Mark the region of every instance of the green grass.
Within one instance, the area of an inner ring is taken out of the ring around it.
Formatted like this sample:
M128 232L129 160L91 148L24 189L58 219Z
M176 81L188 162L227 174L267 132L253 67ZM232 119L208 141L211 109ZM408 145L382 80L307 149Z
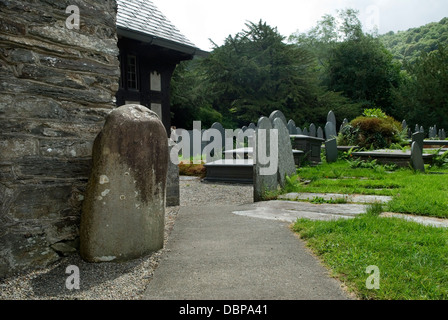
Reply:
M349 289L358 295L362 299L389 300L448 300L448 229L430 227L396 218L389 218L379 217L374 209L372 214L365 214L349 220L327 221L314 221L303 219L298 220L293 226L293 230L306 240L307 244L323 261L331 271L333 276L343 281ZM379 271L379 289L368 289L366 282L370 274L365 272L368 266L377 266Z
M341 193L348 194L381 195L392 196L393 200L386 205L385 210L400 213L406 213L444 218L448 218L448 169L433 168L427 170L426 174L419 173L407 168L391 171L387 171L384 166L375 165L370 168L352 167L347 161L341 160L332 164L325 163L315 167L303 167L298 170L298 179L290 179L285 192ZM446 174L434 174L440 172Z

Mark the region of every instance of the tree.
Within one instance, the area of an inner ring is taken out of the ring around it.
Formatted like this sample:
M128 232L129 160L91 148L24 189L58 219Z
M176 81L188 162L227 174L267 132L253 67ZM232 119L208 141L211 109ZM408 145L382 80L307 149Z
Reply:
M410 123L422 125L427 128L436 124L440 128L448 129L448 46L444 46L440 45L438 50L429 53L425 52L421 53L420 57L416 59L414 63L406 63L405 67L407 71L405 81L403 81L399 89L394 90L397 105L397 109L402 109L402 117Z
M318 107L317 98L319 90L316 74L313 73L314 61L313 57L305 50L296 46L284 43L284 37L278 33L277 29L269 26L261 20L258 24L250 23L246 24L247 29L233 36L229 36L221 47L215 47L212 53L204 62L207 73L207 79L211 85L211 91L214 98L213 105L224 117L229 116L235 119L239 125L246 125L250 122L256 122L261 115L268 115L275 109L281 110L286 116L301 121L307 109L311 110Z
M339 44L332 50L329 65L327 79L325 83L330 90L343 92L343 95L349 98L354 102L360 102L368 106L381 108L387 113L395 116L392 108L393 104L391 93L393 88L398 87L400 79L400 65L394 62L391 54L387 51L379 40L370 35L358 34Z

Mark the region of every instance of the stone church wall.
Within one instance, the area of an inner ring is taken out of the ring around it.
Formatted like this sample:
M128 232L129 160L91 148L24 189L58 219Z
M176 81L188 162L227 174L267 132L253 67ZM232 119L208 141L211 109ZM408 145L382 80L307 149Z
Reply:
M119 70L116 24L116 14L117 6L115 0L50 0L24 0L18 1L0 0L0 277L18 271L47 265L78 246L81 205L90 171L92 146L94 139L103 126L105 117L115 106L115 94L118 90ZM79 8L79 29L67 20L73 12L66 13L66 7L73 5Z

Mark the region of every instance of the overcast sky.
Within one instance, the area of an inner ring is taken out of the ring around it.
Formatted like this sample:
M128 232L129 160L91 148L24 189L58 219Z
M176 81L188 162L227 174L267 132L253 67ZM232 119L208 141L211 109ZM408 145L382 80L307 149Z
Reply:
M315 26L318 20L325 14L335 15L337 9L353 8L359 10L361 21L364 27L376 25L380 34L392 31L405 30L432 22L437 22L448 15L448 0L442 0L289 0L173 0L152 0L164 15L190 40L198 47L207 51L212 48L209 38L220 46L228 35L234 35L244 29L246 21L257 22L261 19L273 27L277 27L280 34L287 37L298 30L303 33Z

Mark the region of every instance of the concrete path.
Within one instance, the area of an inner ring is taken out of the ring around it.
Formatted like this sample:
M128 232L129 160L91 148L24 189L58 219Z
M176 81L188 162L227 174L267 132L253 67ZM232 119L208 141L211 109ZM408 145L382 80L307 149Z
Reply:
M338 281L330 277L327 271L305 247L303 243L289 228L289 223L279 219L263 219L237 214L243 212L254 210L255 204L237 206L181 207L165 251L150 283L145 293L145 299L158 300L320 300L345 300L349 299Z

